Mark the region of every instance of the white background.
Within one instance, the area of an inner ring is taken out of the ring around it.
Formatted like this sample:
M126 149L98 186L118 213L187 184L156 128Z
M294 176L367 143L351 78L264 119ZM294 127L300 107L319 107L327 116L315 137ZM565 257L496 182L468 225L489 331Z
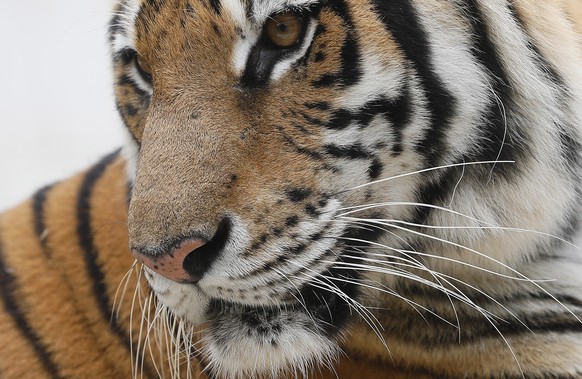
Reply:
M64 178L86 167L123 143L122 124L116 112L111 81L112 76L107 43L107 24L111 15L113 2L108 0L2 0L0 15L0 211L28 197L38 188L53 181Z

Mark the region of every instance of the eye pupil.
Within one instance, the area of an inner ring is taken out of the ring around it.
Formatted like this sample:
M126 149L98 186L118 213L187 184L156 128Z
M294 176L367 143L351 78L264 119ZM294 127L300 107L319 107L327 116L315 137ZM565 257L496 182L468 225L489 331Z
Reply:
M297 43L301 35L302 25L300 18L296 15L291 13L284 13L272 17L265 23L265 36L276 46L282 48L287 48L291 47Z

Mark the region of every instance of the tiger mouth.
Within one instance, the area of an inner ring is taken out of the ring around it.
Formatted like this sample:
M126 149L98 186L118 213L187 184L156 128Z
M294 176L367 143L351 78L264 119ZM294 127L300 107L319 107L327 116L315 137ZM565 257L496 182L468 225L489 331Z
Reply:
M218 373L224 378L263 377L274 377L272 373L276 372L280 374L300 368L300 371L308 372L317 363L334 362L339 356L340 349L337 341L341 336L343 327L349 319L350 304L346 299L347 295L311 288L300 292L303 300L281 305L251 305L217 299L211 299L206 311L208 320L204 331L202 355L207 363L209 372ZM345 288L340 291L349 290Z
M289 320L290 315L303 314L308 316L312 323L309 327L323 333L329 337L333 337L338 334L349 319L351 306L349 301L355 297L356 288L355 284L337 283L332 283L335 288L334 292L311 285L306 286L302 291L292 296L297 300L280 304L251 305L244 303L215 298L211 299L207 308L206 315L211 324L220 324L228 320L232 323L243 325L250 330L254 329L263 335L270 334L276 335L281 330L280 321Z

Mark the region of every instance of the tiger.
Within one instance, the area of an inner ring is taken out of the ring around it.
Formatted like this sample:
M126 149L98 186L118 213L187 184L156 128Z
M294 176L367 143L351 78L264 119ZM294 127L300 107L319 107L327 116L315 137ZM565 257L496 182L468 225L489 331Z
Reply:
M582 2L578 0L121 0L115 5L109 28L115 100L128 137L125 145L83 172L40 189L29 200L0 214L0 378L441 378L582 378Z

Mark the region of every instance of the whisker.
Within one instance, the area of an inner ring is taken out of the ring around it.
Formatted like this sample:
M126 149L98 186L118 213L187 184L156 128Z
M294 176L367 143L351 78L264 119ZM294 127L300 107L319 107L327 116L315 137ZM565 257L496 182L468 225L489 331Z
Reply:
M561 302L552 294L538 283L512 267L496 259L469 247L431 235L423 233L392 224L386 224L379 220L369 219L365 219L365 221L373 223L375 222L383 225L388 226L430 239L450 245L475 254L504 268L522 278L527 282L528 282L547 295L559 304L579 322L582 323L582 321L577 315ZM368 243L367 241L363 241L364 243Z
M461 174L451 193L451 197L450 201L448 205L449 209L451 207L455 197L457 190L461 183L464 177L466 169L466 166L462 166L462 169ZM465 162L464 159L463 157L463 162Z
M123 301L128 288L129 283L132 275L135 271L137 266L138 261L136 259L132 265L123 277L115 292L112 309L113 310L110 321L113 321L113 317L118 318L120 314L122 306ZM121 296L119 299L120 290L121 292ZM124 288L121 290L122 286Z
M309 280L309 284L317 288L328 291L337 295L349 304L368 324L384 345L388 349L385 341L378 327L382 328L381 325L374 315L360 303L348 296L342 291L332 282L324 282L316 276L320 275L325 278L326 277L306 267L307 271L312 271L315 275L302 274L307 276ZM319 282L319 286L315 284Z
M479 293L499 306L528 330L531 331L527 324L523 321L503 304L487 293L479 288L468 283L455 277L440 273L437 274L441 277L445 277L450 285L449 279L455 281Z
M504 274L481 267L473 264L452 258L427 253L423 253L413 250L398 249L381 243L353 238L343 237L338 237L342 239L371 245L369 249L384 249L393 251L399 254L412 254L433 259L445 261L453 263L467 267L486 273L506 279L531 283L546 283L556 281L551 279L531 279L525 276L520 277L516 277ZM397 258L397 255L379 254L366 252L366 254L393 259Z
M426 285L426 286L448 294L452 297L476 309L480 309L485 312L489 313L488 311L479 307L469 298L461 294L455 292L438 284L404 270L380 268L371 268L370 266L354 264L348 264L345 262L337 262L338 269L342 269L342 266L348 266L343 268L347 270L350 269L357 268L363 271L370 272L377 272L385 274L392 275L408 279ZM431 310L417 303L419 307L452 326L458 328L458 326L445 319ZM373 290L377 290L388 294L393 295L394 291L386 291L385 289L372 286L367 287ZM489 315L497 318L498 316L491 314ZM427 268L426 272L431 272ZM399 294L398 298L402 298ZM436 273L433 270L432 273Z
M409 222L401 220L385 219L373 219L389 222L429 229L440 229L444 230L449 229L458 230L463 229L472 230L470 229L485 230L499 230L504 231L529 233L554 239L573 247L577 247L573 243L559 236L539 231L529 229L501 226L492 224L464 214L445 207L429 204L410 202L382 202L342 208L348 211L335 216L344 220L370 220L370 219L351 217L345 217L352 214L372 209L394 206L412 206L433 209L449 213L483 225L476 226L442 226L421 224Z
M429 273L433 277L440 287L444 287L440 281L439 277L431 270L430 270L421 262L417 259L411 256L405 252L404 252L397 258L406 262L412 262L412 266L417 269L419 269ZM457 311L452 298L448 292L443 292L448 299L454 314L458 330L460 336L460 323ZM384 265L390 265L390 268L394 268L394 262L389 263L385 261L378 261L375 263L380 263ZM370 259L366 257L363 257L359 259L359 261ZM358 260L358 257L345 256L349 258ZM359 251L358 254L365 254L363 251ZM408 274L407 270L401 270L407 274ZM421 313L417 311L423 318L425 317ZM400 266L405 266L405 264L399 263ZM389 259L395 259L395 257Z
M458 328L459 326L448 320L443 317L432 310L399 294L394 290L389 288L382 285L365 283L365 280L361 279L354 279L349 280L341 277L341 280L349 284L354 284L360 286L360 285L368 289L375 291L379 291L395 297L402 300L411 305L414 310L424 319L427 324L429 323L422 313L416 308L418 308L430 314L438 319L455 328ZM397 273L401 273L398 270Z
M418 175L423 173L457 167L462 167L478 165L489 165L493 164L506 163L511 164L516 162L514 161L502 161L496 160L494 161L487 161L467 162L438 166L419 170L393 176L386 178L381 179L366 183L344 190L337 192L331 195L334 196L367 187L373 185L398 179L410 176Z

